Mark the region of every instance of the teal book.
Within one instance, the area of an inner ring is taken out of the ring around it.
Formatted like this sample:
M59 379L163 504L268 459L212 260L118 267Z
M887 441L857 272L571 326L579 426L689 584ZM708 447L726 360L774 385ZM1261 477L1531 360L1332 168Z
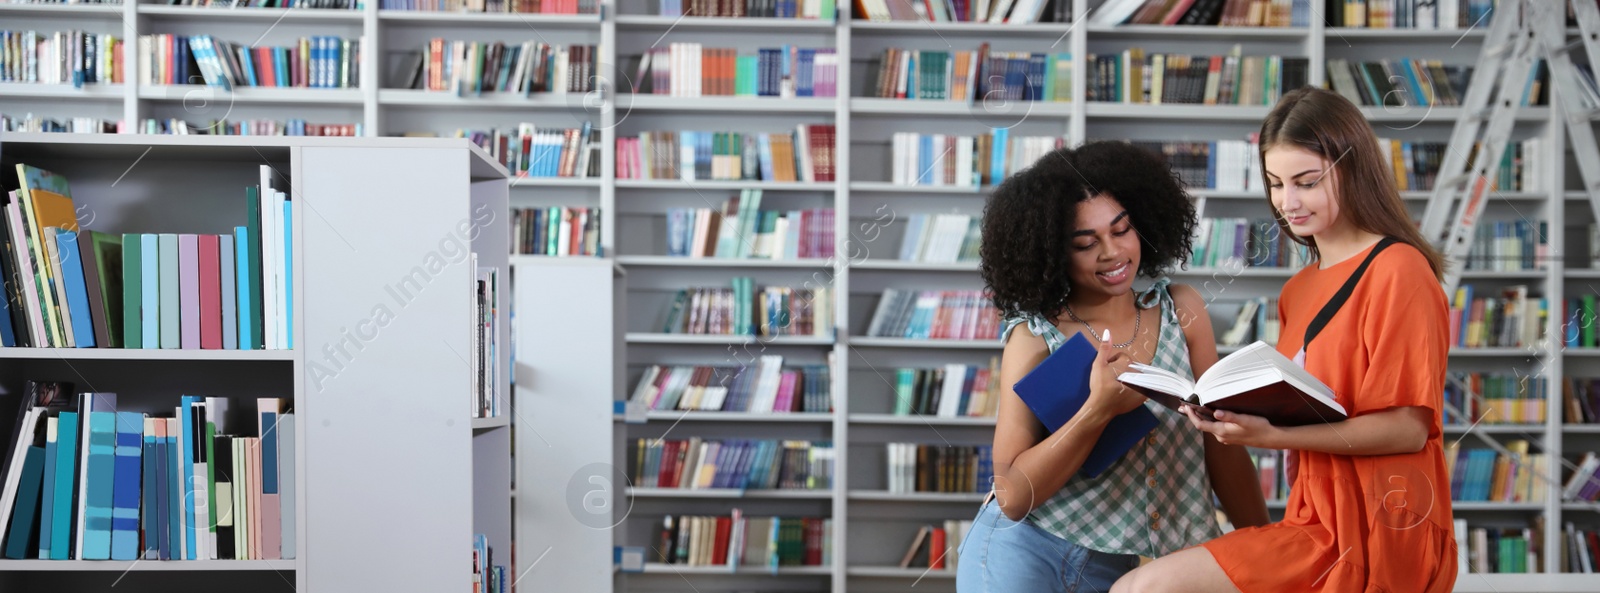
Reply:
M75 412L62 412L58 417L57 440L57 463L55 475L55 500L50 518L52 531L50 558L62 560L69 559L73 541L74 511L77 500L74 494L75 478L78 472L79 413Z
M142 239L140 234L122 234L123 248L122 271L123 343L126 348L144 348L142 328L143 320L141 311L142 301Z
M160 347L164 349L178 349L182 346L181 325L181 309L179 267L179 243L177 234L159 234L158 264L159 276L158 285L160 304Z
M4 557L11 559L25 559L28 550L34 547L42 483L45 449L38 446L29 446L26 450L12 516L4 547Z
M115 479L116 429L117 419L115 411L101 411L99 407L89 413L89 441L85 481L86 501L84 514L83 545L81 560L109 560L111 551L112 514Z
M62 280L67 298L67 308L71 318L71 323L75 346L79 348L92 348L96 346L96 339L82 263L82 256L78 247L77 233L73 231L55 229L62 274Z
M56 463L59 449L58 436L59 418L47 418L45 453L43 472L39 532L39 543L38 550L40 559L51 559L51 549L52 523L49 519L53 516L55 501L55 485Z
M247 213L247 236L249 295L249 314L250 334L249 349L264 349L264 316L262 254L262 201L257 188L250 187L246 189ZM246 349L245 344L241 342L241 349ZM240 309L242 314L246 309Z
M254 349L254 325L253 325L255 301L252 290L252 279L256 272L250 265L250 246L251 236L247 226L235 227L234 247L236 284L237 348L243 350Z
M158 236L154 234L142 234L141 239L141 309L142 343L144 349L157 349L162 347L160 337L160 288Z
M294 296L292 279L294 272L292 254L292 201L284 200L282 222L284 238L283 268L284 272L282 289L284 296L283 322L286 326L283 333L285 349L293 349L293 332L294 322L292 305Z

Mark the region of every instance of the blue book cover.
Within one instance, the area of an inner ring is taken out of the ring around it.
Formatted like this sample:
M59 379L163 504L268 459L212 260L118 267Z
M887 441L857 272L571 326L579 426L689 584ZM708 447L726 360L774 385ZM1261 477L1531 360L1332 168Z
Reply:
M159 523L157 517L159 485L159 457L153 423L146 419L141 442L141 498L140 507L143 511L140 515L140 532L143 542L141 559L159 559Z
M292 202L286 199L283 204L283 212L282 223L284 235L284 245L283 262L284 274L283 278L284 304L283 316L286 327L284 334L284 349L293 349L293 329L294 325L293 306L294 295L292 278L294 273L292 257L293 253L292 246L293 239L292 224Z
M142 348L147 349L157 349L161 347L160 308L161 301L160 294L159 257L158 237L154 234L143 234L139 236L141 246L139 253L142 259L140 269L142 276L140 286L142 293L141 304Z
M181 401L180 430L179 444L180 448L180 481L181 487L178 493L182 500L182 513L180 518L184 544L181 551L183 559L197 559L195 526L194 521L196 511L195 502L197 476L194 475L195 453L199 437L196 431L201 427L196 424L193 412L194 406L203 399L197 396L183 396Z
M84 278L81 256L77 247L77 232L57 229L56 242L61 246L58 250L67 300L67 308L71 318L73 334L76 346L80 348L90 348L95 347L94 327L91 318L87 291Z
M17 488L17 497L12 508L13 512L5 542L4 551L5 557L11 559L24 559L34 536L39 507L43 475L45 452L43 447L29 446L26 451Z
M168 424L162 452L164 459L162 470L164 479L162 521L167 527L161 543L164 548L163 560L182 559L182 508L180 460L177 429L177 422L167 418Z
M13 291L8 285L7 273L0 273L0 346L9 347L17 347L16 335L12 322L13 312L10 307L10 298L5 298L6 295L11 295Z
M260 445L261 453L261 486L263 495L271 495L278 494L277 467L278 444L277 419L277 411L264 405L259 412L260 431L261 439ZM275 402L275 399L261 399L261 403Z
M144 423L143 414L134 412L116 412L114 463L113 502L111 518L111 559L116 560L139 560L139 501L141 478L141 455L142 433Z
M55 479L56 475L59 444L59 418L47 418L45 454L43 469L40 521L39 549L39 559L52 559L51 537L53 532L53 515L55 502L54 497L56 484Z
M87 457L86 496L83 537L82 560L110 560L112 514L115 470L116 428L117 421L115 412L101 410L97 407L89 416L89 445Z
M50 519L52 535L50 559L69 559L73 541L74 518L73 514L77 500L74 494L75 477L78 471L79 414L75 412L62 412L58 418L57 441L57 463L55 477L55 501Z
M252 305L252 291L250 285L250 278L253 271L250 265L249 252L250 240L248 226L236 226L234 235L235 245L234 245L236 285L235 291L238 301L236 309L238 339L237 344L239 349L251 349L254 342L251 319Z
M1049 432L1053 434L1068 422L1087 402L1090 392L1090 375L1096 353L1095 348L1081 332L1070 339L1014 385L1014 390ZM1110 421L1079 470L1080 475L1093 478L1100 475L1157 426L1158 422L1153 413L1141 406Z

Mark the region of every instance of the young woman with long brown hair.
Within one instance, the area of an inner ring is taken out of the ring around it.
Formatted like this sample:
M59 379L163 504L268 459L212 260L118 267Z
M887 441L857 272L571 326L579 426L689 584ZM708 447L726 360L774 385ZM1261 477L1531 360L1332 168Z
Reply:
M1392 171L1379 150L1374 133L1358 109L1335 92L1304 87L1286 94L1265 120L1260 133L1261 159L1270 202L1281 230L1310 248L1314 261L1287 282L1280 295L1281 338L1276 346L1329 386L1351 417L1339 423L1278 428L1259 417L1220 412L1212 422L1187 409L1192 425L1225 443L1289 450L1298 460L1283 520L1265 526L1239 529L1205 544L1161 558L1124 576L1112 589L1113 593L1336 591L1342 592L1447 593L1455 583L1457 560L1440 418L1448 351L1447 305L1439 283L1444 262L1415 228L1398 193Z

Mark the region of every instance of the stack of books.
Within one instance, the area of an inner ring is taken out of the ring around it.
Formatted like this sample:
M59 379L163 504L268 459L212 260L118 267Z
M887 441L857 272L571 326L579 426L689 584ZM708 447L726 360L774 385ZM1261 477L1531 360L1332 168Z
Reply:
M667 256L680 257L750 258L779 260L807 258L828 258L834 256L834 210L825 208L784 211L760 209L763 194L761 189L747 189L725 202L720 210L708 208L673 208L667 210L666 249Z
M1118 25L1170 25L1285 27L1308 27L1313 14L1311 3L1323 0L1201 0L1189 2L1170 2L1163 0L1107 0L1090 20L1092 24L1103 26Z
M1502 347L1517 347L1534 348L1545 339L1545 328L1549 313L1549 303L1545 298L1530 296L1528 287L1523 285L1508 286L1493 296L1481 296L1483 292L1468 283L1458 288L1450 310L1451 343L1459 348ZM1571 305L1578 306L1580 300L1574 299Z
M916 339L995 340L999 337L999 314L988 294L978 290L918 291L887 289L881 297L869 327L867 336Z
M526 96L535 93L580 93L592 90L599 55L594 45L562 46L533 41L509 44L501 42L453 41L434 37L414 57L414 63L401 88L451 92L459 96L475 96L487 92L515 93Z
M1071 53L1002 52L990 51L988 43L982 43L976 51L967 50L955 51L888 48L880 59L874 97L913 100L965 101L1035 101L1066 102L1071 100Z
M951 364L933 368L901 368L896 370L893 413L898 416L913 415L935 416L945 418L972 417L993 417L997 414L1000 393L998 365L999 357L991 357L987 367L975 365Z
M1478 424L1544 424L1546 416L1547 385L1544 376L1472 372L1454 372L1445 385L1443 419L1444 424L1469 425Z
M1355 27L1394 29L1453 30L1488 27L1490 14L1494 11L1495 0L1388 0L1384 2L1353 2L1341 0L1328 0L1324 13L1329 27Z
M637 384L630 401L649 410L678 410L765 413L827 413L833 410L829 368L825 365L785 366L782 355L760 355L749 366L726 366L652 365L647 368Z
M757 287L752 277L735 277L731 287L697 287L678 290L668 307L660 332L674 334L724 335L772 337L797 336L831 336L833 323L832 290L829 286L806 289L783 287Z
M735 0L731 1L705 0L658 0L658 15L669 17L687 16L702 17L732 17L819 19L833 21L837 17L834 0Z
M936 22L964 22L1002 24L1024 24L1044 22L1066 23L1071 21L1072 0L944 0L937 2L898 2L891 0L866 0L858 4L857 16L876 22L907 21Z
M1448 472L1451 477L1451 500L1465 502L1541 502L1545 500L1549 480L1543 476L1546 459L1543 453L1530 453L1530 443L1520 439L1505 442L1505 449L1510 454L1501 454L1492 449L1476 448L1462 448L1453 443L1446 446L1445 457ZM1568 487L1584 487L1584 477L1567 482ZM1581 492L1573 490L1565 497L1570 499ZM1596 482L1595 492L1600 494L1600 482Z
M891 181L896 185L972 187L997 184L1011 173L1031 166L1046 154L1065 145L1064 138L1051 136L1035 137L1011 137L1008 128L993 128L989 135L967 136L897 132L892 137L892 168Z
M932 263L978 262L981 244L982 222L981 217L959 214L937 214L913 213L908 216L906 233L902 239L899 261Z
M601 210L596 207L549 207L545 208L522 208L512 210L512 253L518 255L577 256L600 255L601 245Z
M1147 104L1188 104L1272 106L1285 92L1309 84L1309 60L1303 57L1265 56L1242 56L1240 46L1235 46L1228 55L1196 55L1147 53L1138 47L1110 55L1091 54L1088 59L1089 77L1087 101Z

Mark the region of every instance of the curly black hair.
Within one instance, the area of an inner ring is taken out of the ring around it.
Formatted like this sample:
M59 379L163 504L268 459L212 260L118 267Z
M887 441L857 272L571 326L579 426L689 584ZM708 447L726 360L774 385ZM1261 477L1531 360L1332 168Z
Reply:
M1005 317L1036 313L1052 320L1064 310L1069 290L1069 249L1078 204L1093 196L1105 194L1116 199L1127 210L1131 224L1141 239L1139 274L1153 278L1188 260L1197 223L1195 207L1185 192L1183 183L1159 154L1126 142L1097 140L1075 149L1061 148L1045 155L1031 166L1010 176L995 189L984 210L980 271L995 305Z

